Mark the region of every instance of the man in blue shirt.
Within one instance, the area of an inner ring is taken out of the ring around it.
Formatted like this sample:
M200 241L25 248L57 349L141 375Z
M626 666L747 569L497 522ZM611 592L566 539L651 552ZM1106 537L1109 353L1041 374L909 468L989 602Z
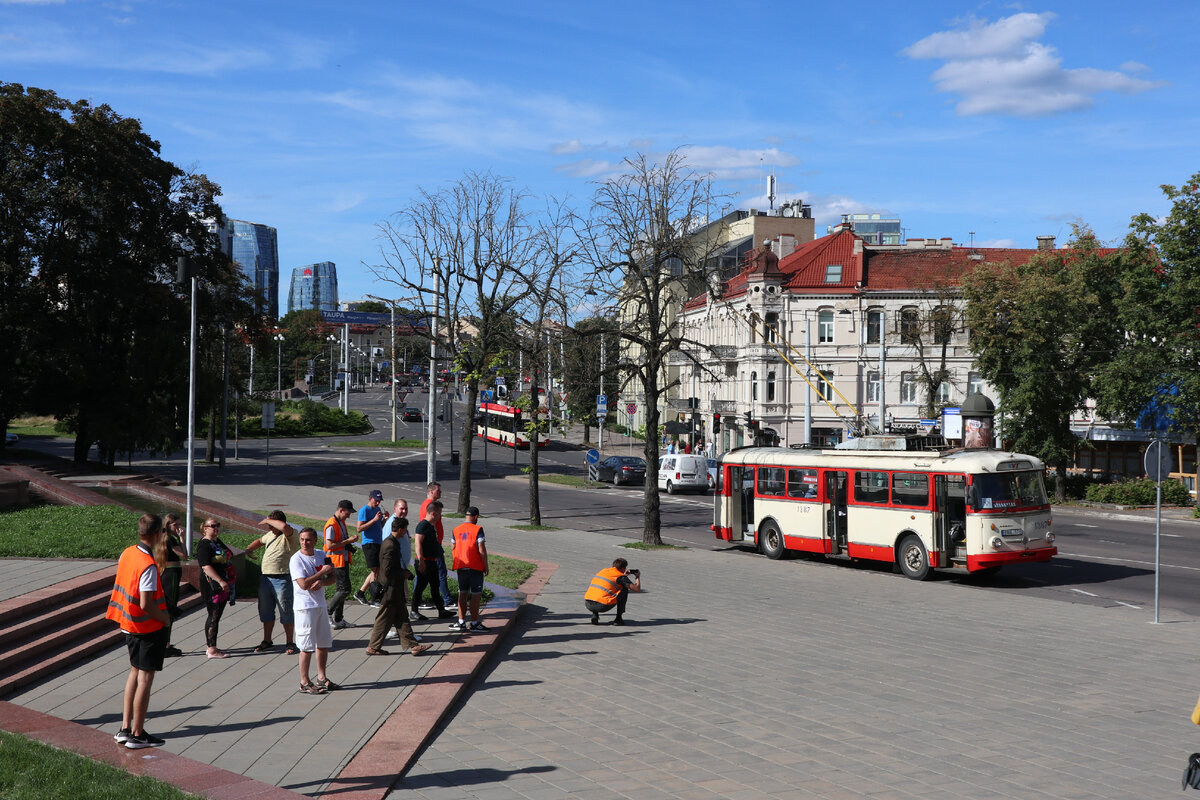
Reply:
M361 604L379 608L379 598L366 596L366 592L379 578L379 554L382 541L384 522L388 517L381 507L383 497L382 492L377 489L370 492L367 503L359 509L356 527L361 537L361 547L369 572L359 590L355 593L354 598Z

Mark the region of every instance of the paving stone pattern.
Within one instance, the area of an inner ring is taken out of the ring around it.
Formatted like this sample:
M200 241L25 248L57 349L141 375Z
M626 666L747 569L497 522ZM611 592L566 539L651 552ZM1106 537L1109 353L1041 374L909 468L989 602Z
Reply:
M939 580L918 584L886 572L795 559L777 562L733 552L639 552L616 548L609 538L562 532L521 532L488 528L490 549L558 562L561 567L476 682L472 691L390 796L430 798L819 798L1142 798L1175 795L1188 752L1200 748L1200 732L1187 719L1197 696L1196 626L1189 620L1153 625L1147 612L1014 597ZM627 627L592 627L581 596L591 575L620 554L642 569L647 593L631 597Z

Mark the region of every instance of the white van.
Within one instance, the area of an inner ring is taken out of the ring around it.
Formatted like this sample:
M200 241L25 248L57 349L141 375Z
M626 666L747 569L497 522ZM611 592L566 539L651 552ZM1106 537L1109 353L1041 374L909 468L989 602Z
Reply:
M658 476L658 488L667 490L668 495L683 491L707 492L709 488L707 462L705 457L698 455L674 454L661 457L659 461Z

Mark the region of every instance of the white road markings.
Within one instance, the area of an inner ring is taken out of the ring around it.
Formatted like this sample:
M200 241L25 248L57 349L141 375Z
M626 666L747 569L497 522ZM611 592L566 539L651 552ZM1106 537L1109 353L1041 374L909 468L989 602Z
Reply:
M1098 597L1098 595L1090 592L1085 591L1081 589L1071 587L1070 591L1071 591L1091 597Z

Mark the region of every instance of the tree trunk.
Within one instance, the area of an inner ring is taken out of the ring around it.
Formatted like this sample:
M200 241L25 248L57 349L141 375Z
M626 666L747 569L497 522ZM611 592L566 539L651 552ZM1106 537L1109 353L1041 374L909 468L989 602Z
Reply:
M471 504L471 481L472 447L475 431L475 411L478 405L479 385L478 377L470 376L467 383L467 412L462 429L458 502L458 513L465 514L466 510Z
M88 458L88 454L91 448L90 427L86 416L86 412L81 410L77 418L77 430L74 445L73 461L77 463L85 464Z
M538 387L537 370L534 370L531 379L530 394L531 400L530 423L531 421L530 446L529 502L530 525L541 525L538 471L538 446L539 438L538 429L540 405L537 400L538 394Z
M1065 460L1055 464L1055 497L1058 504L1064 503L1066 498L1066 486L1067 466Z
M643 543L650 545L662 545L661 532L660 500L658 486L658 466L659 452L658 429L659 415L657 403L659 394L657 383L658 378L657 365L648 364L646 368L648 378L645 384L646 421L646 434L644 444L644 455L647 467L643 507L644 524Z
M208 421L205 445L206 449L204 463L210 464L215 462L215 441L216 419L216 412L215 408L210 407L207 417Z

